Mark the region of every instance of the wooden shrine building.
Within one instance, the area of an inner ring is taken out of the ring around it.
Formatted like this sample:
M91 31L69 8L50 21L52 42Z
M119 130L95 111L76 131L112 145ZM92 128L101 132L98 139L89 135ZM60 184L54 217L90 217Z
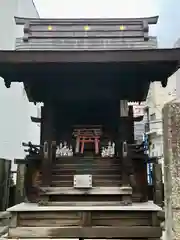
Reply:
M152 18L130 19L84 19L80 20L70 19L26 19L16 18L16 23L24 25L24 36L16 42L16 51L0 51L0 76L4 78L6 86L10 88L11 82L23 82L29 101L35 103L42 102L41 118L32 115L32 121L41 123L41 133L40 144L36 146L30 143L24 145L29 147L29 152L25 160L15 160L19 164L26 164L24 187L27 202L15 206L8 210L13 213L13 223L9 231L9 238L16 238L23 239L33 237L38 239L47 238L109 238L132 239L160 239L162 233L157 213L162 209L154 203L150 202L148 198L147 169L147 156L144 151L143 144L137 145L134 140L134 121L138 121L133 115L132 107L127 106L129 101L145 101L151 81L160 81L165 88L168 78L179 68L180 54L180 49L156 49L156 38L149 37L149 24L156 24L157 16Z

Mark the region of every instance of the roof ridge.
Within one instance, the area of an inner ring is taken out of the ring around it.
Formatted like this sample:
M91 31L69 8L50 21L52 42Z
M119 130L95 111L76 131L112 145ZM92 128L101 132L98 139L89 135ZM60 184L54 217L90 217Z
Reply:
M93 23L95 24L100 23L106 23L110 24L111 23L122 22L122 21L126 22L147 21L148 24L157 24L158 18L159 18L158 16L139 18L81 18L77 19L73 18L36 18L27 18L19 17L15 16L16 25L17 24L24 24L28 21L37 22L48 22L58 23L56 22L65 23L84 23L82 24Z

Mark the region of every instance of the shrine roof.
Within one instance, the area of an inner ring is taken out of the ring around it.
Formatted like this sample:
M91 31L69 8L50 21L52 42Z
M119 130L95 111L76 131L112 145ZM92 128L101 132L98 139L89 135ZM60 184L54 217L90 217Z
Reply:
M116 97L122 95L122 99L127 99L130 101L137 101L145 99L148 91L150 82L157 81L161 81L164 87L166 86L168 77L172 75L179 67L180 55L180 48L174 49L160 49L138 50L100 51L0 51L0 76L3 77L6 83L15 82L24 82L27 86L27 83L34 86L33 92L41 90L43 92L43 85L47 79L49 86L53 86L56 88L57 81L67 83L68 91L73 93L75 88L79 86L91 84L94 89L101 86L100 92L103 92L103 88L107 87L106 92L104 91L105 96L107 96L111 88L111 94ZM38 97L39 92L32 97L36 101L41 101L44 96ZM76 85L72 80L76 78ZM91 93L96 94L93 89ZM99 92L97 92L97 96L100 96ZM71 98L73 94L68 94ZM64 90L62 94L66 95ZM69 87L72 86L72 90Z
M21 37L16 39L16 50L42 50L46 51L51 50L60 50L64 51L67 50L72 51L97 50L109 50L132 49L138 49L157 48L157 41L156 37L149 36L149 24L157 24L158 16L147 18L126 18L86 19L44 19L22 18L15 18L17 25L24 25L23 33L25 34Z
M118 24L121 22L130 22L145 21L149 24L157 24L158 18L158 16L153 16L153 17L135 18L83 18L79 19L75 18L67 18L65 19L61 18L57 19L45 18L31 18L15 17L15 20L16 24L23 25L27 22L30 21L36 23L45 23L49 24L54 23L68 23L72 25L73 24L87 24L85 23L94 24Z

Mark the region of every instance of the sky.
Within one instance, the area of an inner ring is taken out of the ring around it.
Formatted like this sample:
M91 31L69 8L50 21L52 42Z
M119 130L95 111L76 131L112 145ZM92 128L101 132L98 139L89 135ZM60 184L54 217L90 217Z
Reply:
M42 18L46 17L49 18L78 18L82 17L86 18L105 17L112 17L116 18L125 17L137 17L150 16L158 14L159 10L159 3L163 0L113 0L109 1L101 0L93 0L89 1L77 0L34 0L39 13Z
M79 0L34 0L34 2L41 18L115 18L138 17L147 17L157 15L159 14L159 7L162 0L110 0L112 1L96 0L87 1ZM156 30L156 26L152 26L149 32L153 35L157 35ZM166 1L168 0L163 0Z
M179 11L180 7L180 0L159 0L159 9L158 9L160 17L158 27L157 29L159 42L160 42L162 47L170 47L174 46L174 44L180 37L180 15Z
M159 20L157 26L152 26L149 32L158 37L160 47L172 47L176 41L180 36L180 16L179 12L180 6L180 0L113 0L109 1L101 0L93 0L89 1L77 0L34 0L34 4L35 3L41 18L106 18L111 18L134 17L146 17L155 15L159 15Z
M37 8L41 18L106 18L112 18L135 17L146 17L150 16L159 15L160 17L157 26L152 26L150 29L150 34L158 37L160 47L172 47L177 39L180 35L180 16L179 12L180 6L180 0L113 0L109 1L101 0L93 0L89 1L77 0L33 0Z

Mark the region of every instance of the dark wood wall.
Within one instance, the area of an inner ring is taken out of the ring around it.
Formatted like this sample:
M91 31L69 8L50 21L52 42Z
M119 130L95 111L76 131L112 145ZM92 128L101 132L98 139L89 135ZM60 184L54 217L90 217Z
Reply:
M71 101L69 102L65 101L60 103L56 103L54 107L54 124L56 131L56 140L60 140L67 139L72 137L73 126L78 125L101 125L104 137L106 137L114 139L118 128L119 105L119 101L92 101Z

